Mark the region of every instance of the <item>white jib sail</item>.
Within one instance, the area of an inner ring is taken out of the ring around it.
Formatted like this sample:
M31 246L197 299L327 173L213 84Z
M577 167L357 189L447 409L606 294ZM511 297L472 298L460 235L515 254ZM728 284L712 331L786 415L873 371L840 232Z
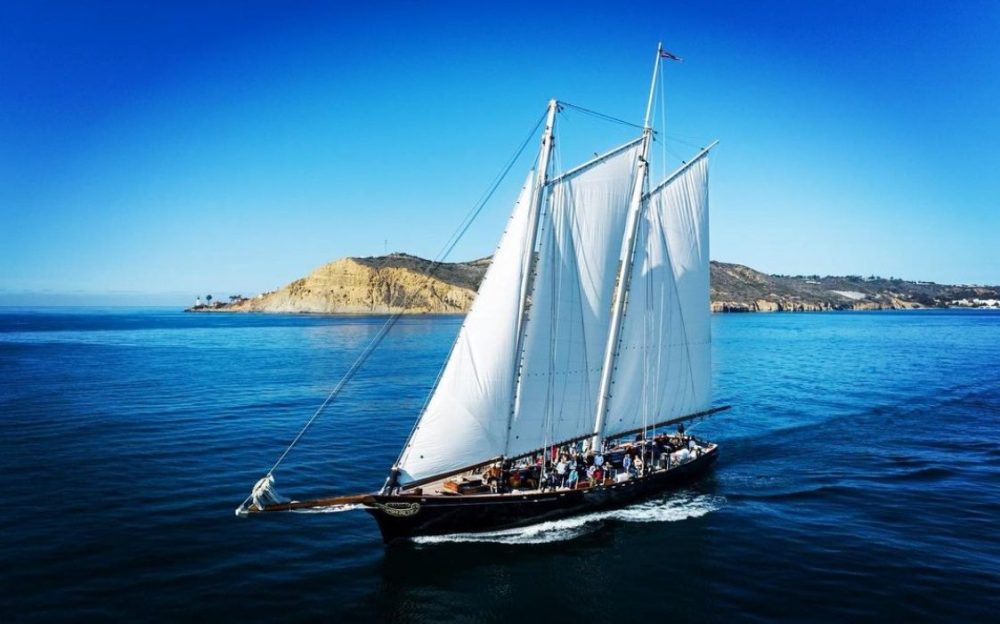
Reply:
M605 423L605 436L633 430L672 418L708 409L711 401L711 339L709 289L709 270L708 158L703 154L668 184L653 191L642 215L633 264L619 350L616 360L608 414Z
M506 455L512 457L538 449L546 445L589 434L592 430L603 356L610 318L610 302L612 297L639 145L635 141L586 166L556 180L551 184L548 207L542 221L535 282L525 329L522 370Z
M401 485L477 464L503 454L513 390L515 355L514 351L520 319L519 296L527 258L530 204L533 176L529 174L473 305L465 319L437 385L402 454L399 464Z

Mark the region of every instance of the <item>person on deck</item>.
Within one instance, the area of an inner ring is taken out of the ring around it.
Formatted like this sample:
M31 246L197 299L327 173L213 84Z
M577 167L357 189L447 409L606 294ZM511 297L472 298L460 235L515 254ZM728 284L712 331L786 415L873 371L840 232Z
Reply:
M623 463L623 471L630 473L634 472L633 471L633 463L630 455L627 451L624 455L622 463Z
M635 469L638 476L644 476L644 463L641 452L635 459L634 464Z
M604 463L604 456L599 450L594 457L594 465L597 467L602 467Z
M549 490L553 490L557 488L559 484L557 476L554 471L546 471L541 481L540 486L540 491L545 492Z
M508 491L514 491L520 489L522 485L521 472L518 470L516 470L511 472L507 483L508 487Z
M499 493L500 489L499 485L502 472L499 462L489 467L483 474L484 481L493 493Z
M605 472L602 466L594 466L592 476L592 485L600 485L604 483Z
M564 486L567 478L569 465L566 456L561 455L558 462L555 466L555 474L558 486L560 487Z
M579 473L575 465L569 472L567 480L567 486L571 489L576 489L579 479Z

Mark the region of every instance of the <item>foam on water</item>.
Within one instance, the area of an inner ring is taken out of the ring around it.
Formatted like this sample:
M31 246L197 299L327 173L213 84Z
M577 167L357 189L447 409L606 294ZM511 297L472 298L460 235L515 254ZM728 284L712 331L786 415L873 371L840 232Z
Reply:
M315 508L295 509L291 513L310 514L339 513L363 509L364 506L360 504L347 504L345 505L339 505Z
M439 536L424 536L411 539L417 544L464 543L543 544L574 539L599 529L606 520L642 523L663 522L674 522L703 516L720 508L726 502L724 497L686 492L681 492L669 496L645 501L619 509L584 514L512 529L478 533L458 533Z

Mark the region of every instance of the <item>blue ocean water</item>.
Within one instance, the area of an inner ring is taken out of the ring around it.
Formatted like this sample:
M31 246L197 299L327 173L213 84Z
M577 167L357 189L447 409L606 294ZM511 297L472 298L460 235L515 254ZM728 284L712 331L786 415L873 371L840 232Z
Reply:
M233 509L281 452L384 318L192 314L161 309L0 309L0 622L81 619L147 621L183 620L472 622L637 620L674 621L953 621L964 618L995 619L1000 611L1000 313L979 311L716 315L713 319L715 393L734 409L695 426L696 433L722 444L722 458L711 475L690 488L618 511L485 536L452 536L383 549L374 522L363 512L234 518ZM404 318L351 386L314 426L276 475L279 492L299 497L371 490L380 486L426 396L461 321L457 316Z

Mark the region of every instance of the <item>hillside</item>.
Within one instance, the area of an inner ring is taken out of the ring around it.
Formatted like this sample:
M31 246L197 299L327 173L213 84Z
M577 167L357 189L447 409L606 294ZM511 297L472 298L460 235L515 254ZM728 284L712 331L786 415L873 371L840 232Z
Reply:
M431 279L426 275L432 261L400 253L385 256L341 259L318 268L308 275L281 288L249 299L240 298L228 303L195 306L192 311L223 312L322 313L389 313L403 310L408 313L462 313L468 310L491 259L485 258L469 262L441 264ZM964 305L973 306L1000 299L1000 287L954 286L875 277L795 276L768 275L742 265L711 261L711 309L717 312L903 309Z
M390 313L400 311L405 305L408 313L463 313L468 309L489 262L489 258L470 262L442 264L431 279L425 276L432 262L413 256L397 253L382 257L344 258L321 266L305 277L294 281L278 290L220 305L192 308L199 311L298 313Z
M789 311L903 309L960 306L963 300L971 307L975 300L995 300L1000 298L1000 287L956 286L878 277L844 276L788 276L764 274L742 265L712 261L711 270L711 298L713 311Z

